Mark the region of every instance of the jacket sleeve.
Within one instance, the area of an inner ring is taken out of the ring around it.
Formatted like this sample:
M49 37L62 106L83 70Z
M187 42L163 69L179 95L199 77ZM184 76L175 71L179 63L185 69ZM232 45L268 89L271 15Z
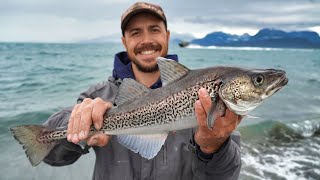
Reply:
M88 153L88 145L84 149L79 145L69 142L65 139L64 139L59 141L59 142L50 152L44 159L43 161L48 164L54 166L62 166L71 164L78 160L81 155ZM106 101L113 102L117 92L118 88L114 81L115 80L111 77L108 81L92 86L85 92L81 93L77 101L80 104L85 98L89 98L93 99L99 97ZM71 107L62 110L52 115L44 124L51 127L60 127L67 126L73 107Z
M199 179L203 180L208 179L212 180L213 179L236 180L238 179L241 167L240 141L240 132L233 132L229 138L225 142L221 147L218 152L209 155L201 152L200 148L193 139L194 149L194 155L192 159L192 168L194 176L194 179Z

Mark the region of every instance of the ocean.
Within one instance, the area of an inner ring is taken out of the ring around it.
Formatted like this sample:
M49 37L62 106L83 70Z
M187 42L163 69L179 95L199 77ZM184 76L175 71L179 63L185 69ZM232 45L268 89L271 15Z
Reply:
M261 68L276 68L285 70L289 79L288 85L262 104L249 115L259 118L244 118L238 128L242 135L241 147L242 159L242 167L239 179L248 180L270 179L275 180L320 179L320 49L284 49L262 48L233 48L189 46L188 48L180 48L176 45L170 44L170 54L178 54L181 63L192 69L221 65ZM35 168L31 166L21 147L14 139L10 132L9 127L25 124L41 124L52 114L62 108L74 105L79 94L84 91L91 85L104 81L112 73L114 53L124 50L121 44L114 43L98 44L63 44L41 43L0 43L0 147L1 151L0 160L0 180L16 180L25 179L40 180L71 179L84 180L91 179L94 165L95 157L93 152L80 158L77 162L72 165L63 167L52 167L42 163Z

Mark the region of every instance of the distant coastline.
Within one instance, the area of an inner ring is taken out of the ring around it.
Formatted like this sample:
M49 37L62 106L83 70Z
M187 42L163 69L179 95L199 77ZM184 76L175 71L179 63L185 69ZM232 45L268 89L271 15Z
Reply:
M203 46L212 46L235 47L255 47L278 48L320 48L320 35L313 31L296 31L286 32L282 30L265 28L266 29L261 29L258 33L252 36L246 33L242 35L234 35L222 32L213 32L208 34L203 38L199 39L195 39L188 41L191 44ZM180 39L176 39L176 41L186 41L182 39Z
M250 35L247 33L240 35L229 34L221 31L208 33L205 37L197 39L193 35L189 34L184 34L176 33L171 31L170 40L170 44L175 45L182 47L198 46L201 47L210 47L208 48L217 47L225 47L236 48L240 47L245 48L282 48L305 49L320 49L320 37L318 33L313 31L293 31L287 32L282 30L269 28L264 28L259 31L254 35ZM22 44L26 43L45 44L86 44L121 43L121 34L111 34L113 35L102 36L90 39L79 40L71 42L4 42L0 42L1 43L15 43Z

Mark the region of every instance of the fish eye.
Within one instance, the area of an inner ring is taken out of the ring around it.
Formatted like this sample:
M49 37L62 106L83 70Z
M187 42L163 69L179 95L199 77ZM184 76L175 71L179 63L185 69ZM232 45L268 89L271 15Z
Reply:
M254 84L258 86L259 86L263 85L264 81L264 79L263 75L259 74L260 75L255 76L253 79Z

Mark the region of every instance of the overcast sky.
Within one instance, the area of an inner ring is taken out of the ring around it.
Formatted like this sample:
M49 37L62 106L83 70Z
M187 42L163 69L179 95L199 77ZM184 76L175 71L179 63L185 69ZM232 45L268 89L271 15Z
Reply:
M121 35L120 30L120 18L122 13L132 4L137 1L123 0L0 0L0 41L37 42L71 42L118 34L120 42ZM166 14L168 21L168 26L171 31L179 33L188 33L198 37L202 37L211 32L216 31L222 31L233 34L242 34L246 32L253 35L261 28L275 28L287 31L296 30L312 30L320 33L320 0L211 0L155 0L149 1L158 4L162 6Z

